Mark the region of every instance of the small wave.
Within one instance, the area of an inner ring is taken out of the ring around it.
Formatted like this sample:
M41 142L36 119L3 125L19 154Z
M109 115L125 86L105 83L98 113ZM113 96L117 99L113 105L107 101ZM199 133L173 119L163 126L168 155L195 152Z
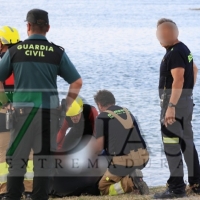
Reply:
M189 10L199 10L200 12L200 8L189 8Z

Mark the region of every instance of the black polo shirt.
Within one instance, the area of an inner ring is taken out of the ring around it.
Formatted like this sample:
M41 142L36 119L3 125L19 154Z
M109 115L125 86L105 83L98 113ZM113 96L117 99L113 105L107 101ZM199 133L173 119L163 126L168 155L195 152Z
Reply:
M183 90L181 96L187 96L192 95L192 92L194 84L193 60L192 54L191 53L187 46L181 42L180 42L167 49L167 51L161 63L160 68L159 90L159 95L161 96L162 95L165 84L165 78L166 80L166 85L167 93L171 95L171 91L173 80L173 78L170 70L181 67L185 69Z
M105 112L101 112L103 113L100 113L96 120L95 127L96 134L96 138L98 138L104 136L105 142L104 149L106 150L107 154L112 156L115 155L117 156L126 155L132 150L136 151L140 148L146 148L146 145L140 133L140 131L137 123L132 114L131 115L133 120L134 126L134 128L129 129L125 129L121 123L111 115ZM116 106L112 106L107 109L114 112L124 119L128 118L127 117L125 112L122 107Z

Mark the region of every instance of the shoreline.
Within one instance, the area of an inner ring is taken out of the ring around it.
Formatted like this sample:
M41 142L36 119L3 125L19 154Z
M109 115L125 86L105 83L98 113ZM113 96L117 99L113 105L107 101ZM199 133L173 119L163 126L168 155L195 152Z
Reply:
M104 200L113 200L117 199L122 200L149 200L153 199L153 195L157 192L161 192L165 190L167 188L164 186L159 186L155 187L150 187L150 194L148 195L140 195L132 193L122 195L114 196L87 196L73 197L55 198L48 198L51 200L86 200L97 200L95 199ZM200 199L200 195L196 195L192 192L190 191L188 187L186 188L188 196L184 198L176 198L177 200L179 199L196 200Z

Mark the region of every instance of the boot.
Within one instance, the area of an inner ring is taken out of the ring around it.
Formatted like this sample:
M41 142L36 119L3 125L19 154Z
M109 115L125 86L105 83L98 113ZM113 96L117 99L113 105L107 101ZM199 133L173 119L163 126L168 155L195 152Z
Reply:
M31 193L25 192L24 194L25 200L32 200L31 195Z
M133 171L130 175L130 177L131 177L135 187L138 189L141 195L148 195L149 193L149 189L146 183L146 182L143 181L143 174L141 170L137 169Z
M14 177L14 176L12 177L8 176L7 179L7 191L8 191L6 195L5 194L6 198L6 199L11 200L15 199L16 200L20 200L23 192L24 191L24 187L23 183L24 177Z
M186 192L184 191L181 193L176 193L171 189L167 188L164 192L160 193L156 193L154 196L154 199L166 199L181 198L186 197Z
M191 186L190 187L194 193L200 195L200 184L195 184Z

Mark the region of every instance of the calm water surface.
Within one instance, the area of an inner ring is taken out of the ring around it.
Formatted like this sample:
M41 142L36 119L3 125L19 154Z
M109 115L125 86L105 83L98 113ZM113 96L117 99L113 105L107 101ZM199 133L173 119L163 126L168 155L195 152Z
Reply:
M84 84L81 94L89 103L94 104L93 96L98 89L110 89L115 95L117 100L117 104L128 107L138 119L142 131L151 153L151 159L148 166L143 171L148 183L152 186L165 184L169 173L162 147L159 124L159 103L157 87L158 85L159 65L165 50L161 48L155 36L156 24L158 19L164 17L171 18L177 22L180 30L180 40L187 44L193 53L195 62L200 67L200 27L199 23L200 11L193 11L188 8L199 8L200 4L199 0L182 1L182 0L100 0L79 0L73 1L65 0L37 1L39 0L31 1L22 0L20 1L11 0L9 1L0 1L1 9L0 26L7 24L18 28L22 40L26 38L26 24L24 21L28 10L34 8L46 9L49 13L51 29L47 36L49 40L64 47L68 55L79 71L83 78ZM195 142L199 153L200 149L200 82L198 79L194 94L194 100L196 105L194 110L193 123ZM67 91L68 85L63 80L58 78L59 91Z

